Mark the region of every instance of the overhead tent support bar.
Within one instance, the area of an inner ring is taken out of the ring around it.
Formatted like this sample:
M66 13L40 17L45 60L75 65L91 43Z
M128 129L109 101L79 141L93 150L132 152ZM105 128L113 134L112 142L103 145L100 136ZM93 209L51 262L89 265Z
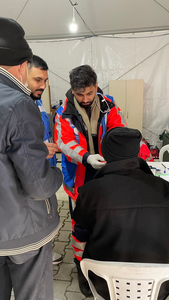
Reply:
M16 17L16 22L20 16L25 8L29 1L30 0L27 0L25 4L21 10L17 18Z
M165 31L169 31L169 26L165 27L167 28L158 29L160 28L156 29L156 28L152 30L151 29L142 31L132 31L134 32L129 31L123 32L124 31L117 32L111 33L113 32L100 33L94 36L96 37L100 37L110 39L130 39L139 38L137 39L146 38L151 38L158 37L162 36L169 35L169 32L165 33ZM83 41L86 39L93 38L93 36L84 34L84 37L82 32L81 35L78 36L77 34L73 37L69 35L66 35L66 37L63 37L63 34L60 38L57 34L57 37L51 36L41 36L31 37L25 36L27 41L30 43L34 43L34 42L38 43L51 42L51 43L56 42L60 42L71 41L69 42L76 40ZM151 36L135 36L135 34L149 33L153 33L155 32L159 32L159 34ZM126 34L131 34L134 36L123 36Z

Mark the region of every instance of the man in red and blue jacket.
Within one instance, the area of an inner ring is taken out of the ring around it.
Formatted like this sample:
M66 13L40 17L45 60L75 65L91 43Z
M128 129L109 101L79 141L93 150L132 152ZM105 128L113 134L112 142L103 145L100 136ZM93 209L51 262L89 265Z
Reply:
M105 163L101 153L101 142L106 131L114 127L121 126L126 126L121 114L121 112L111 100L99 93L97 93L98 84L97 83L97 76L90 66L84 65L73 69L70 73L70 79L71 89L66 93L67 98L64 107L60 107L57 112L55 119L55 131L54 129L55 141L62 153L62 170L64 177L64 189L69 196L70 210L71 216L75 207L78 194L78 187L82 186L84 183L92 179L98 169L102 167ZM80 229L73 219L72 220L73 233L72 231L73 249L76 263L78 268L81 259L86 242L86 232ZM78 269L80 289L86 296L89 295L87 286L80 281L81 277L81 271Z
M101 168L105 163L101 150L101 144L103 137L107 131L115 127L123 127L127 126L122 116L121 110L116 105L112 98L112 97L102 95L102 91L98 87L97 76L93 69L88 65L83 65L74 69L70 73L70 82L71 88L67 93L64 108L60 107L56 112L55 121L54 138L62 154L62 170L64 177L64 188L69 197L70 212L72 217L74 209L76 205L76 201L78 194L78 188L88 181L92 179L99 168ZM77 264L79 279L79 284L81 291L84 295L89 296L90 292L86 283L80 270L79 263L81 261L87 238L86 231L81 229L76 222L72 218L72 226L73 230L72 235L72 239L73 253L75 257L75 263Z

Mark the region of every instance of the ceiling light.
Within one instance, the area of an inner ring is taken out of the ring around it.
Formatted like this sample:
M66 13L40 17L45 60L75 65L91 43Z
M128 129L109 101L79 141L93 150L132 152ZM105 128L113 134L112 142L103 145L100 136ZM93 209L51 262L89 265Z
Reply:
M78 27L75 21L74 12L74 6L73 9L73 15L72 22L69 27L70 31L72 32L76 32L77 31L77 27Z

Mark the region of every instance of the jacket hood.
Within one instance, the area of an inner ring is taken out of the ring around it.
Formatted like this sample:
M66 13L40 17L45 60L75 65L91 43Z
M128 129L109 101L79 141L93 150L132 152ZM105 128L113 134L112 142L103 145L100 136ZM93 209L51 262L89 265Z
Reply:
M67 99L67 104L64 111L63 110L63 114L69 115L73 114L71 115L78 115L78 113L76 109L75 108L74 103L73 96L71 88L70 88L65 95L66 95ZM112 101L106 97L103 97L106 99L107 103L106 105L105 101L101 102L103 101L101 101L102 99L101 95L98 95L98 96L100 100L100 107L102 111L106 111L107 109L107 104L108 105L110 109L114 106L114 103L110 102ZM102 115L102 112L101 113ZM104 116L104 113L103 114Z
M135 169L140 169L146 173L153 175L147 163L142 159L138 157L135 158L127 159L119 161L116 161L108 163L105 165L99 170L98 171L95 176L94 179L102 177L106 174L113 173L119 174L123 174L123 176L126 172L126 175L130 173Z

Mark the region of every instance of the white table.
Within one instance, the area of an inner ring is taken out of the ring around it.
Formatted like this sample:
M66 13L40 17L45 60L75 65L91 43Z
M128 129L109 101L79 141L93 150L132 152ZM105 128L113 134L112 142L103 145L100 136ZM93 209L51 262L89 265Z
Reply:
M168 181L169 181L169 162L148 162L148 165L153 168L150 170L152 171L154 175L159 176L164 179Z

